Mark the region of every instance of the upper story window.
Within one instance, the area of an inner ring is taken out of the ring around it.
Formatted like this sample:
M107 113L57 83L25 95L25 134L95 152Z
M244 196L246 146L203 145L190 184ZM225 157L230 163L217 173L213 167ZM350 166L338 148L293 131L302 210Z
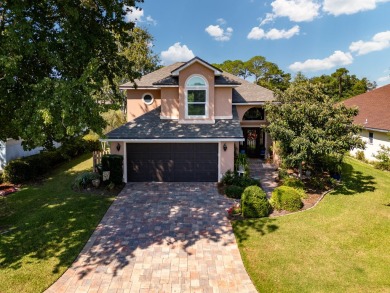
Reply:
M146 105L151 105L154 101L154 99L152 95L153 94L147 93L143 95L142 100Z
M247 111L245 113L243 117L243 120L264 120L264 110L263 108L259 108L253 107L255 108L251 108Z
M208 100L208 85L206 80L201 76L196 75L190 77L185 84L186 106L186 117L197 118L203 118L208 117L208 106L207 108Z

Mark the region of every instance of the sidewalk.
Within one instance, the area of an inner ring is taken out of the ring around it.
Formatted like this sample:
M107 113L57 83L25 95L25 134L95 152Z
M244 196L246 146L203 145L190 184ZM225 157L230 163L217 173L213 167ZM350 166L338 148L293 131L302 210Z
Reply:
M268 198L270 198L272 194L273 189L277 187L277 182L274 180L277 178L278 174L275 166L260 159L249 158L249 164L250 176L255 179L260 180L262 188L266 193Z

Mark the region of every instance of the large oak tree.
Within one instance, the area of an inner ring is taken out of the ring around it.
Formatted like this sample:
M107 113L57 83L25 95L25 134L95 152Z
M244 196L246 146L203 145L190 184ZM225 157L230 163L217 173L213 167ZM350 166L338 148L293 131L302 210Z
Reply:
M50 147L53 141L64 142L88 129L100 133L106 124L100 114L120 104L122 98L115 82L118 77L126 77L131 80L139 76L137 69L122 51L131 45L133 36L131 32L134 27L133 23L125 21L126 10L135 5L136 0L73 0L69 1L55 0L44 0L40 1L10 1L0 2L0 139L15 138L21 137L29 148L41 145ZM103 84L111 88L111 95L102 95Z

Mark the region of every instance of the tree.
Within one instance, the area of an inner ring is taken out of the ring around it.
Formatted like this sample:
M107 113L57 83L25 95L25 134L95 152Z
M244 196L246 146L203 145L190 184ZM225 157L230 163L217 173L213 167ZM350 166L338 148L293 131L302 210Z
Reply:
M324 93L330 96L336 102L344 100L349 98L366 92L377 87L375 82L371 82L365 77L361 79L357 78L356 75L350 75L348 70L345 68L340 68L330 75L322 75L318 77L314 77L310 79L311 82L316 83L321 83L324 89Z
M301 168L303 162L310 168L319 171L320 167L331 168L330 161L340 164L345 153L353 148L363 148L364 144L357 135L361 129L359 126L353 124L353 120L359 111L355 108L347 108L342 104L335 105L332 99L324 94L324 90L320 84L314 84L307 81L302 81L297 83L293 83L285 92L277 92L277 103L266 104L267 118L270 123L267 128L273 140L280 142L282 160L289 166Z
M255 83L271 90L279 89L280 90L285 90L288 86L292 75L284 73L276 64L266 61L265 57L261 56L254 56L249 60L244 62L241 60L235 60L233 61L229 60L225 61L221 64L212 64L215 66L225 71L245 79L252 76L255 78Z
M92 130L100 134L106 123L100 114L111 108L115 108L123 100L115 82L116 77L128 76L131 81L139 76L135 64L129 61L121 50L130 46L134 37L131 32L135 24L125 21L126 7L135 6L136 0L112 1L92 0L75 1L44 0L40 1L5 1L0 4L0 120L1 129L0 139L20 137L25 140L25 146L30 148L41 145L51 148L53 141L66 142L84 131ZM104 82L111 89L112 95L102 95Z

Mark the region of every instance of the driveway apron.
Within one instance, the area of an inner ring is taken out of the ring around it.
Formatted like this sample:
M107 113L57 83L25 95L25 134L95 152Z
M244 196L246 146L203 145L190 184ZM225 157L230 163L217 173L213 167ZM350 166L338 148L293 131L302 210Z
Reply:
M50 293L73 292L237 292L257 292L244 268L231 225L227 217L226 209L231 206L232 201L218 194L215 183L128 183L108 211L75 262L46 292Z

